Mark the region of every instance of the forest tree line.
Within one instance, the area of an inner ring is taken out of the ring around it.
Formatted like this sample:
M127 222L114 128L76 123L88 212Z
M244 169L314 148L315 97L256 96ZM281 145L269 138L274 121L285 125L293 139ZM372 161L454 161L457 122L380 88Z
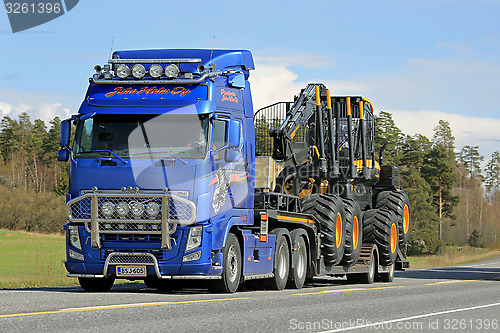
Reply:
M497 241L500 230L500 151L495 151L487 162L480 154L478 146L465 146L457 149L450 125L446 120L439 121L431 138L418 134L412 136L405 134L396 126L390 113L381 111L376 117L375 139L377 152L386 143L384 164L399 166L400 184L410 198L413 223L408 254L437 254L444 244L457 245L488 246ZM23 113L16 120L6 115L0 123L0 228L46 232L59 232L66 219L65 198L68 182L68 163L60 163L56 161L60 123L60 119L56 117L46 125L40 118L32 121L27 113ZM263 126L256 121L256 129Z

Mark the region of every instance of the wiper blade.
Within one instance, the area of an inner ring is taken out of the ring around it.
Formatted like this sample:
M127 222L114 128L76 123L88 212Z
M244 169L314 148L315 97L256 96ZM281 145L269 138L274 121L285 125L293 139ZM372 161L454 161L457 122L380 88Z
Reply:
M188 164L187 161L167 150L162 150L160 151L152 151L142 152L131 154L129 155L132 156L136 156L150 154L156 154L167 153L181 162L185 165Z
M76 155L91 153L99 152L106 152L112 155L119 160L124 164L127 164L127 161L126 161L121 157L112 151L110 150L93 150L89 151L86 151L80 152Z

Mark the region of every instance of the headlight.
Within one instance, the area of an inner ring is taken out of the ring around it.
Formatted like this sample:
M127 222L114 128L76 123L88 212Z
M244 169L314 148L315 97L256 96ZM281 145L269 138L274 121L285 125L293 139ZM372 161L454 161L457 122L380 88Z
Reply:
M82 250L79 233L78 226L69 226L68 229L68 233L69 241L70 245L80 250Z
M180 71L178 67L174 64L171 64L165 67L165 75L169 78L176 78L179 74Z
M154 78L158 78L162 76L163 70L162 66L155 64L150 67L149 72L150 76Z
M109 218L110 217L114 214L115 210L115 207L111 202L107 201L101 205L101 211L104 216Z
M191 227L189 231L188 237L186 245L185 252L187 252L197 248L201 246L203 229L202 227Z
M131 74L129 67L126 65L119 65L115 72L118 77L122 79L125 79L130 76L130 72Z
M143 214L145 209L143 204L139 202L135 202L131 204L131 208L132 214L136 217L141 217Z
M141 79L145 76L146 72L146 71L144 66L140 64L137 64L132 67L132 74L135 78L140 79Z
M149 202L146 206L146 212L150 218L153 218L157 216L160 210L160 206L155 202Z
M116 205L116 209L117 213L120 217L124 217L129 213L130 209L129 205L125 202L120 202Z

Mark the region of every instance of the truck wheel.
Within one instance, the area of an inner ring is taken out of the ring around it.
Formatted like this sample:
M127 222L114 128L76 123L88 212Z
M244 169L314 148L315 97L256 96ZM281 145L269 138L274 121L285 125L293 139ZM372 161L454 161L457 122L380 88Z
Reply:
M357 263L361 253L362 237L363 232L361 222L361 210L358 204L354 199L342 199L344 204L345 214L346 233L345 248L343 257L340 265L347 266L351 266Z
M393 263L393 264L389 266L389 272L379 273L379 278L381 282L392 282L394 278L395 267L395 263Z
M344 206L341 199L337 195L315 194L310 194L304 198L302 203L303 213L312 215L320 225L321 238L322 242L321 252L326 266L338 265L342 259L344 251L346 235L345 216Z
M377 264L376 259L373 252L371 254L369 267L367 272L362 274L358 274L358 278L360 283L367 284L371 284L374 282L376 273Z
M281 229L276 229L270 232L276 234L276 243L274 255L274 268L273 272L275 277L263 280L263 285L265 289L278 290L283 290L287 284L288 278L290 271L290 254L289 245L285 235L289 231L279 228Z
M112 287L114 283L114 278L87 278L81 277L79 278L78 278L80 286L86 291L89 292L105 292L109 291Z
M306 277L307 273L308 261L308 253L306 243L303 236L297 232L295 233L292 232L292 255L293 269L291 266L288 282L286 286L293 289L300 289L303 287Z
M218 280L209 281L209 288L211 292L226 293L234 293L238 288L241 276L242 268L242 263L240 245L237 238L233 233L229 233L225 246L223 249L223 263L222 278Z
M406 193L401 191L385 191L378 194L377 199L377 203L376 205L378 209L387 208L393 211L396 215L398 220L399 246L403 246L407 244L409 237L411 226L411 217L410 204L409 199Z
M396 216L394 212L385 208L384 209L370 210L365 213L363 219L365 236L363 241L369 243L375 243L377 246L379 251L380 265L390 265L395 262L396 258L399 241L398 240L398 232Z

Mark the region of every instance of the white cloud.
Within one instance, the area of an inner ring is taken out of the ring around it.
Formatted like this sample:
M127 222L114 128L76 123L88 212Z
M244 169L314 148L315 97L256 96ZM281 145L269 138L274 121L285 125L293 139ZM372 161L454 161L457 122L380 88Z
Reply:
M374 102L376 111L382 109L392 114L397 126L406 134L412 135L418 133L425 135L432 139L433 130L441 119L449 121L456 140L455 144L458 150L465 145L478 146L485 159L489 159L493 151L500 150L500 119L464 115L436 110L422 110L422 104L441 107L446 100L452 109L462 105L454 99L449 100L449 94L443 93L443 87L438 85L446 81L446 76L440 78L437 72L446 72L455 75L459 72L466 73L479 73L483 75L489 71L497 72L499 68L491 64L437 61L430 59L412 59L408 62L412 70L406 73L390 74L379 77L371 77L361 81L341 81L318 79L305 80L289 68L299 58L287 57L267 57L265 63L259 63L256 70L251 72L250 77L254 106L255 110L280 101L293 101L293 96L297 94L310 82L322 82L332 91L332 95L354 95L358 94L368 97ZM486 110L484 104L489 103L481 99L474 98L475 102L481 104L478 109ZM461 93L469 86L465 86L460 88L461 99L466 98L471 98L471 94L467 96ZM315 57L304 55L302 59L311 59ZM483 85L472 90L485 90ZM468 109L457 109L464 112ZM439 100L435 98L440 93ZM412 109L407 108L411 103Z
M481 152L486 160L490 158L493 151L500 150L500 119L462 115L437 111L413 111L385 110L391 113L396 125L406 134L412 135L418 133L422 134L432 139L433 134L433 130L438 124L439 120L445 120L449 122L452 132L456 139L455 144L457 150L460 150L464 145L479 146Z
M4 102L0 101L0 117L7 116L16 119L21 113L25 112L29 114L32 121L36 119L42 119L47 123L51 120L56 116L58 116L62 119L67 118L70 114L70 109L66 107L59 103L55 103L41 102L33 105L20 102L14 105Z

